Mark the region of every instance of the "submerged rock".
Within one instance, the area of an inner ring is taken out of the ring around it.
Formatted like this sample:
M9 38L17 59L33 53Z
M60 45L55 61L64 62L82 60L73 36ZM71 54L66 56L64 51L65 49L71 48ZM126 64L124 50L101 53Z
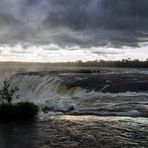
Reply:
M55 104L54 107L54 111L68 112L73 111L74 110L74 106L69 104L57 103L59 104Z
M50 111L63 112L70 112L74 110L75 109L74 105L63 103L59 103L55 104L47 106L42 107L42 111L45 113L48 113Z

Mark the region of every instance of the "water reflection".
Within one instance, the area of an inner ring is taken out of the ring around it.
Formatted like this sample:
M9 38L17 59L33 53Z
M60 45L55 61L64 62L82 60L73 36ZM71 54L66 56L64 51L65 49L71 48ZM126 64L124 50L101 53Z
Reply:
M37 145L34 138L35 137L38 135L38 128L35 121L31 121L27 122L23 121L22 122L6 123L0 123L0 148L35 148Z

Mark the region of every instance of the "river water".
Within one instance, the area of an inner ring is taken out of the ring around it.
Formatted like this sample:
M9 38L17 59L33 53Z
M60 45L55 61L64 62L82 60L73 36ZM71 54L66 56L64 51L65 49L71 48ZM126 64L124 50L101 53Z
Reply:
M147 148L148 144L148 118L142 118L120 117L100 117L91 115L91 116L55 116L45 120L34 121L30 121L24 122L26 121L11 123L0 123L0 147L3 148L62 148L113 148L125 147L134 148Z
M18 93L20 95L20 99L18 100L14 98L14 102L23 101L32 101L40 107L40 112L37 121L26 121L11 123L0 123L0 148L21 148L56 147L124 147L148 147L148 103L148 69L110 68L79 68L47 67L49 66L37 68L29 67L18 67L14 69L12 67L6 68L1 68L0 75L1 78L0 83L1 88L3 80L7 77L10 81L11 87L17 86L20 89ZM82 70L91 70L91 73L83 73Z

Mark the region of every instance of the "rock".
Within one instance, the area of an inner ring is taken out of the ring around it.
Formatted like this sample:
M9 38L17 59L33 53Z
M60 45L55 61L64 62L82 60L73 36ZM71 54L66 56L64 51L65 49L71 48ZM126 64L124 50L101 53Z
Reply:
M74 110L74 106L69 104L59 103L57 105L56 103L53 107L55 112L56 111L67 112L69 112Z
M57 104L53 104L49 106L46 106L42 107L42 111L47 114L49 111L63 112L69 112L74 110L75 109L74 105L69 104L65 103L55 103Z

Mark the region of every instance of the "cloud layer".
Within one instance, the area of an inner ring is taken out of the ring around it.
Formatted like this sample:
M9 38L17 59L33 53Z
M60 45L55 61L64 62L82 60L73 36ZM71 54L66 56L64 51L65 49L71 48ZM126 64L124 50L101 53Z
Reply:
M85 56L89 59L88 55L87 51L91 53L90 59L98 57L95 56L100 56L104 57L108 55L114 55L123 56L126 51L131 52L136 55L137 50L128 50L133 47L137 48L138 47L144 49L141 44L147 43L148 39L148 10L147 8L148 4L148 0L1 0L0 5L0 45L2 49L7 49L7 53L10 53L10 55L15 54L19 56L19 54L26 55L26 51L32 55L38 54L38 49L39 51L43 50L43 53L51 52L55 52L59 51L60 55L62 50L71 52L72 56L74 51L81 51L78 53L87 53ZM22 50L15 49L11 46L17 47L18 45L21 46ZM2 50L2 54L4 57L5 53L4 50ZM8 50L5 46L13 48ZM126 45L127 50L123 49ZM108 50L112 48L114 50ZM31 54L33 50L34 54Z
M1 0L0 7L0 43L30 42L34 43L45 44L50 42L55 43L62 46L69 45L77 45L86 47L107 45L109 43L115 46L129 45L130 46L136 46L141 39L147 37L148 33L148 10L147 8L148 4L148 0L10 0Z

